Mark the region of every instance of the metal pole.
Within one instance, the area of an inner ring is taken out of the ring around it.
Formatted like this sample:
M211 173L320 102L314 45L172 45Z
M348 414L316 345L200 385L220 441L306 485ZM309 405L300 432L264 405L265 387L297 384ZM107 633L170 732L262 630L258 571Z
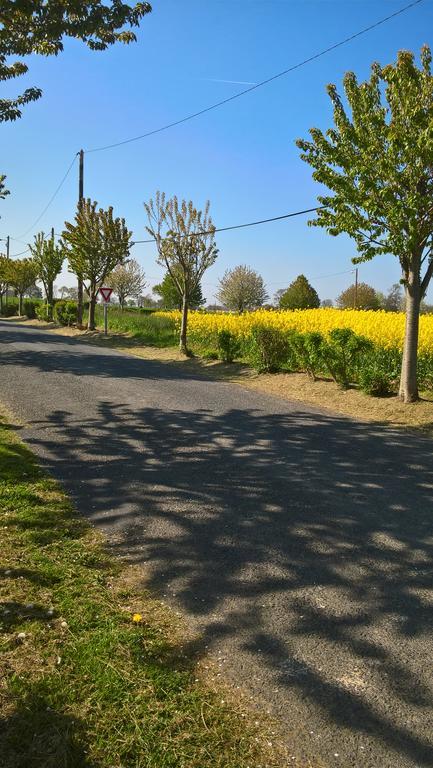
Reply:
M105 302L104 305L104 333L106 337L108 333L108 302Z

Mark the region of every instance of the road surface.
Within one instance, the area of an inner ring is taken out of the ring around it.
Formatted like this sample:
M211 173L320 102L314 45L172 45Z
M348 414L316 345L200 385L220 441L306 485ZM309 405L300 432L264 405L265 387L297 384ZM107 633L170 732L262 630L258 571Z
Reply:
M0 326L0 399L25 423L20 434L74 497L79 510L106 533L117 551L146 566L149 584L200 628L207 649L228 679L249 691L257 706L279 717L294 758L309 757L314 765L375 768L410 768L433 765L432 607L433 445L428 439L339 416L225 383L208 380L173 365L144 360L38 330L2 322Z

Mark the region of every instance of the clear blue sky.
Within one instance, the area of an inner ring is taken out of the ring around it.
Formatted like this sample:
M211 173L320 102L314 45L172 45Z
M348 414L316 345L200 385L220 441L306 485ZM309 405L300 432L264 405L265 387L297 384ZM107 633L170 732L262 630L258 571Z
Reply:
M29 75L3 87L3 93L14 93L30 84L40 86L45 93L40 101L25 108L22 120L0 126L2 141L1 172L6 173L11 196L0 204L0 236L8 234L27 242L35 230L62 230L64 220L74 217L77 194L77 166L73 169L57 198L34 230L20 238L44 208L77 150L106 144L148 131L237 92L246 86L219 81L256 82L286 68L404 6L406 0L268 0L154 0L152 13L143 19L136 45L115 47L103 53L93 53L77 42L67 42L63 55L49 59L31 56ZM200 207L209 197L215 226L226 226L315 206L318 187L312 180L310 167L301 161L294 140L306 136L310 126L329 127L332 110L324 88L329 81L340 85L345 71L354 70L360 79L368 76L371 61L392 62L400 48L418 51L423 43L432 44L433 2L428 0L377 29L293 73L204 116L156 136L109 151L85 155L85 193L104 206L113 205L116 213L125 217L137 240L146 237L143 204L157 189L193 200ZM228 268L244 262L261 272L271 295L303 271L323 298L334 298L351 280L351 274L319 279L322 275L351 269L354 246L346 237L332 238L321 230L307 227L307 216L217 236L221 255L204 279L204 294L211 302L220 276ZM381 257L361 267L359 278L384 291L400 277L397 262L391 257ZM151 287L163 273L156 265L154 246L134 246L133 255L145 269ZM17 253L25 247L13 240L10 252ZM56 282L73 284L73 277L65 274Z

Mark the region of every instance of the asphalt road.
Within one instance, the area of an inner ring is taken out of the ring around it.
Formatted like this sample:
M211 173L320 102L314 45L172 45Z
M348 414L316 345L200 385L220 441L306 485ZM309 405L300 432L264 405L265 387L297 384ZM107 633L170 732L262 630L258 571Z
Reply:
M433 457L431 440L345 418L224 383L206 380L175 366L139 359L33 329L0 322L0 399L25 423L20 434L72 494L80 511L106 531L115 548L135 562L145 563L150 584L199 626L208 649L228 678L248 690L258 706L280 718L294 757L308 756L315 765L367 768L410 768L433 765L432 578Z

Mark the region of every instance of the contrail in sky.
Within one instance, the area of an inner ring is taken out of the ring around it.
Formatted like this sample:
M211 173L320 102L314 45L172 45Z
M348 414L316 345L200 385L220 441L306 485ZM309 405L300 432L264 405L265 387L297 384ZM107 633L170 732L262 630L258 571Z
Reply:
M248 85L257 85L257 83L246 81L239 81L222 79L206 78L201 78L201 80L210 82L223 83L231 84Z

